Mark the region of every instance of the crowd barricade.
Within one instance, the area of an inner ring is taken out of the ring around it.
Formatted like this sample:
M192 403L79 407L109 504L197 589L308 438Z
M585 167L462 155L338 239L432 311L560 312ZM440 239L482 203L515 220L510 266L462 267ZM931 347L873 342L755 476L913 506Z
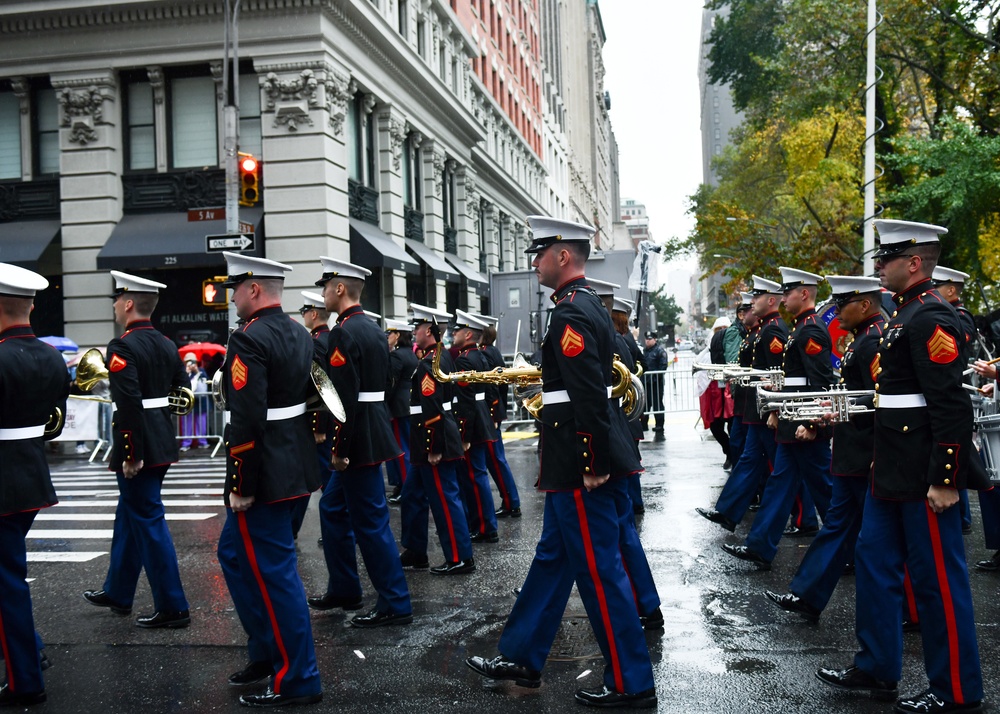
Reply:
M224 411L218 409L211 394L207 392L200 392L195 394L194 405L190 413L182 416L174 416L177 438L183 452L189 449L212 448L210 456L215 458L223 444L223 432L226 415Z

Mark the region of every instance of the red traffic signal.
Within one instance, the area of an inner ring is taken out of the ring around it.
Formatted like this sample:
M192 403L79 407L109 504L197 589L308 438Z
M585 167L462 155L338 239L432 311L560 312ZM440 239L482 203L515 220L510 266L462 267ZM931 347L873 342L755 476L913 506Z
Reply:
M211 279L203 281L202 294L202 301L204 306L223 306L228 305L228 294L223 282L224 278L220 279Z
M256 158L248 154L240 154L238 166L239 170L240 191L239 196L239 206L252 206L260 201L260 183L259 179L260 165Z

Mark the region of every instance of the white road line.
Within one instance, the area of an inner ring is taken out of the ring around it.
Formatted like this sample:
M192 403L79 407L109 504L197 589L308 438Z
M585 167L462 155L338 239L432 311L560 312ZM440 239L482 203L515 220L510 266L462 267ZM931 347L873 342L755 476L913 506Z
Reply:
M102 540L111 539L114 531L110 529L38 529L32 528L27 535L28 539L42 540L45 539L89 539Z
M64 513L41 513L35 516L35 522L40 520L49 521L113 521L115 518L115 513L82 513L78 514ZM205 520L216 517L218 513L167 513L165 517L169 521L198 521Z
M190 506L205 507L225 507L221 499L169 499L162 502L165 507L186 507ZM117 506L118 500L90 500L84 499L76 500L70 499L56 504L52 507L67 507L71 508L92 507L106 507L113 508Z
M104 552L27 552L27 562L75 562L77 563L90 561L108 554L105 550Z
M181 488L177 489L165 488L161 490L161 495L222 495L224 489L220 488L212 488L190 489ZM113 490L105 489L83 489L64 493L64 495L76 497L83 496L113 496L118 494L117 489Z

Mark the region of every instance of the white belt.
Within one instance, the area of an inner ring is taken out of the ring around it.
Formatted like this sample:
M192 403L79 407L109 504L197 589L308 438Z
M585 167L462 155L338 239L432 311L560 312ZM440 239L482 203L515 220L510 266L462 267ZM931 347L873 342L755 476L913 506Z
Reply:
M277 421L289 419L306 413L306 404L303 402L298 404L281 408L268 408L266 415L266 421Z
M895 409L927 407L927 403L924 394L912 394L894 395L876 394L874 403L877 408Z
M486 397L485 393L478 393L476 394L475 395L475 400L478 401L485 401Z
M44 435L45 425L32 426L17 428L0 428L0 441L6 441L23 440L41 437Z
M145 409L156 409L169 407L169 397L162 397L160 398L150 398L141 400L142 407ZM118 407L116 403L112 403L112 412L117 411Z
M785 386L808 386L808 378L804 377L785 377L783 381Z
M422 413L422 409L421 405L410 405L410 415L419 415ZM452 407L451 402L446 402L442 404L443 411L451 411Z
M371 392L365 392L363 391L358 393L358 401L363 402L372 403L384 401L385 397L385 391Z
M570 401L568 390L556 390L554 391L542 391L542 399L543 405L547 404L551 405L555 404L566 403ZM608 386L607 389L607 395L610 400L612 394L612 387Z

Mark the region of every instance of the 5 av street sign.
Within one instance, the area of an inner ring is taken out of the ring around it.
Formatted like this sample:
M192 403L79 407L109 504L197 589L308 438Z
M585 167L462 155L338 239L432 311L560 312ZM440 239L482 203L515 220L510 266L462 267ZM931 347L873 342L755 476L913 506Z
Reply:
M245 251L254 249L254 232L245 232L247 233L234 234L206 235L206 252L229 251Z

